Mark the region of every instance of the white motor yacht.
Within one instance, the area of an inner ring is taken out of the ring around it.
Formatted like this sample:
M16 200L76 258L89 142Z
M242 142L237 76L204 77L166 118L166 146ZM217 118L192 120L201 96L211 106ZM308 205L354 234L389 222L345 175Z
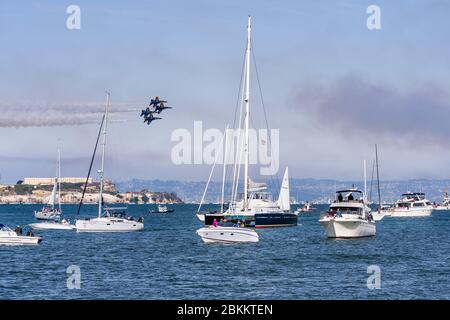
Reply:
M174 212L174 209L170 209L165 205L158 205L157 209L156 210L152 210L151 213L170 213Z
M404 194L403 193L403 198L397 201L394 205L389 211L392 217L423 217L430 216L433 210L433 206L431 202L425 198L425 193L415 193L409 192Z
M26 236L23 236L15 231L6 226L2 224L0 224L0 245L32 245L39 244L43 239L42 237L30 235Z
M349 189L347 190L341 190L336 192L336 200L331 204L327 213L321 217L319 221L325 229L328 238L354 238L375 236L376 232L376 226L371 214L370 209L365 202L364 193L356 189Z

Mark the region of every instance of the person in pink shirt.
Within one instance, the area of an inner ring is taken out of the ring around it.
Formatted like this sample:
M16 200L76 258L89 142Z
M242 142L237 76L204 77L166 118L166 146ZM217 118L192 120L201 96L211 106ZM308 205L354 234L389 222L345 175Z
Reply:
M218 223L216 219L213 220L213 225L214 227L218 227Z

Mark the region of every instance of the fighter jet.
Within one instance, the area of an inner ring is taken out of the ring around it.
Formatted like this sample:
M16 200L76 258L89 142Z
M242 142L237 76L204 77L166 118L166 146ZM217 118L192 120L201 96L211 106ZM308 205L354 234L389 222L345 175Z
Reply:
M161 101L160 105L155 108L155 112L158 114L160 114L163 110L168 109L172 109L172 107L167 106L163 105L165 104L163 103L167 101Z
M149 105L149 106L153 106L156 109L159 105L161 103L167 103L167 101L162 100L161 101L157 95L155 98L156 99L151 99L151 101Z
M149 125L152 121L161 119L163 119L159 117L155 117L153 114L153 112L151 112L145 117L144 122L145 123L147 123Z
M144 118L148 117L149 114L152 113L152 112L148 106L147 108L142 110L141 113L140 117L144 117Z

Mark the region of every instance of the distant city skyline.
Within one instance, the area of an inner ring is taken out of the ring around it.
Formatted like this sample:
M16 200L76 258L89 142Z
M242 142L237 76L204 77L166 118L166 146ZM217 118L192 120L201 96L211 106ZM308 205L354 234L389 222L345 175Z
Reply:
M367 159L367 173L371 174L375 142L379 148L381 180L450 179L450 126L446 123L450 117L450 44L448 40L450 3L442 1L318 1L306 3L295 1L137 1L130 3L115 1L102 2L86 1L33 1L28 3L6 0L0 3L0 39L3 48L0 52L0 183L14 183L24 177L50 177L54 175L57 145L62 149L62 176L86 176L105 100L104 90L111 91L111 120L107 148L106 176L115 181L127 181L133 178L190 181L207 181L211 167L207 165L174 165L171 160L171 150L176 143L170 140L173 131L183 127L193 132L194 121L202 121L204 128L222 129L233 120L245 46L245 30L248 13L253 17L253 46L270 126L280 130L280 177L288 164L291 177L345 180L363 180L362 160ZM148 126L143 124L138 112L155 96L166 98L174 109L162 114L163 119ZM261 124L261 103L255 75L253 70L251 98L254 124ZM81 8L81 30L70 30L66 28L67 8L71 3ZM381 12L381 30L368 30L366 8L372 4L379 5ZM98 158L90 177L97 179ZM253 165L251 171L257 181L262 179ZM220 170L216 170L215 181L220 178Z

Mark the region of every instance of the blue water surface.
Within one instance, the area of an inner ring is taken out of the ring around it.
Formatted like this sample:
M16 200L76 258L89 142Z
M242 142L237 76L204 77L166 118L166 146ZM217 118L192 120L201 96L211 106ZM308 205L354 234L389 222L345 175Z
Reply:
M145 216L145 231L132 233L80 233L68 231L39 231L45 239L40 246L0 247L0 299L450 299L450 259L449 255L450 211L435 211L429 218L385 218L377 224L377 237L352 240L328 240L318 220L320 210L326 210L326 206L320 206L318 211L300 216L298 227L258 230L261 242L254 244L236 244L230 245L204 244L194 231L202 226L195 215L196 205L174 205L175 212L167 214L149 214L147 210L156 208L150 205L129 205L128 211L132 216ZM40 207L36 205L0 205L0 222L13 227L34 222L32 212ZM67 280L70 275L66 271L70 265L79 266L81 273L81 289L68 289ZM381 289L367 288L368 268L373 264L381 269ZM67 217L74 219L77 205L63 205L63 211ZM95 215L97 206L87 204L83 209L83 215Z

